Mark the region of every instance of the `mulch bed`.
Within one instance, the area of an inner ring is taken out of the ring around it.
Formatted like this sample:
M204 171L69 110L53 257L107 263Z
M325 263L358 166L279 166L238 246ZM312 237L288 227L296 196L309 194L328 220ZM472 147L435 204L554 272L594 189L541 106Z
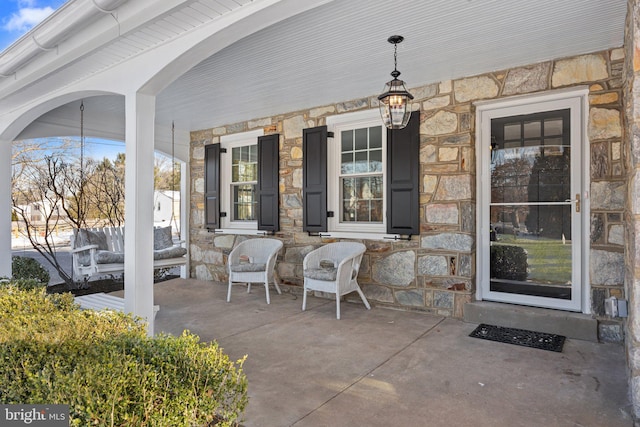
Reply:
M86 295L90 294L103 292L106 293L124 290L124 282L122 278L116 278L114 279L107 279L93 280L88 282L88 288L84 289L71 289L64 283L49 285L47 288L47 293L60 293L69 292L76 296ZM157 283L179 277L178 275L167 275L157 280L154 282Z

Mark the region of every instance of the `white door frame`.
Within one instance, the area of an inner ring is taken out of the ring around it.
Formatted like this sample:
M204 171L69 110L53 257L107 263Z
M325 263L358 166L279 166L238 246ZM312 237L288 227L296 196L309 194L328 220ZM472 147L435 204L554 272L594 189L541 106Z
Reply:
M476 228L477 236L476 267L476 300L488 300L590 313L589 242L590 206L589 199L590 177L590 150L587 129L589 110L588 96L589 90L586 85L574 88L552 91L531 95L510 97L497 100L476 102L476 137L477 215ZM578 166L572 174L572 193L581 193L580 228L573 236L577 236L577 244L580 250L573 251L573 264L581 266L573 272L572 284L572 300L564 300L526 295L508 294L490 291L489 283L490 273L489 259L490 255L490 188L491 184L490 161L491 119L570 108L572 159Z

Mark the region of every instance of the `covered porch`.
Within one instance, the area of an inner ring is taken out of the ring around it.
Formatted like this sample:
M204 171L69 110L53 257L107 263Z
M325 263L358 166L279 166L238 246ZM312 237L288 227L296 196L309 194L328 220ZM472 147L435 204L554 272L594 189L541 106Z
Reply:
M248 355L244 367L249 381L249 402L243 426L327 426L381 425L568 426L633 426L632 409L629 403L624 351L623 346L568 339L559 353L467 337L477 325L450 318L422 313L393 310L375 307L367 311L361 303L344 303L341 321L336 320L334 301L310 297L306 312L301 311L301 295L287 292L273 296L270 306L264 303L264 289L256 286L249 295L242 287L235 288L231 303L226 302L227 283L182 279L155 284L155 303L162 307L155 321L156 333L180 334L184 328L200 336L203 341L216 340L233 360Z

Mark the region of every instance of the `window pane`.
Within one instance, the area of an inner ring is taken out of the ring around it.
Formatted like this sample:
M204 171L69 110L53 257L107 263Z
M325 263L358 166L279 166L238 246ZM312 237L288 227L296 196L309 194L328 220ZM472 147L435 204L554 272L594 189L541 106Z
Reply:
M363 177L342 179L342 216L343 222L382 222L383 215L382 208L382 196L383 192L382 187L382 176L375 176L373 177Z
M369 148L372 149L378 148L382 148L382 127L380 126L375 126L377 127L373 127L369 128Z
M365 150L364 152L356 152L355 155L355 172L358 173L364 173L368 171L368 154Z
M541 123L538 121L533 121L529 122L525 122L524 125L524 138L537 138L541 136Z
M383 202L382 200L372 200L371 203L371 222L377 222L382 223L383 221L383 214L382 210Z
M233 207L233 212L232 221L248 221L256 219L255 213L256 211L256 184L243 184L241 185L233 185L232 187L233 201L232 199Z
M505 125L504 128L504 137L506 140L519 139L521 138L521 134L520 130L521 128L519 123L517 124L513 124Z
M352 151L353 149L353 132L354 131L351 130L347 131L342 131L341 134L341 148L343 152L348 151Z
M232 150L232 182L248 182L257 180L257 144L238 147L234 147Z
M354 173L353 155L352 151L348 153L344 153L342 154L342 158L341 173L344 174L350 174Z
M363 128L359 129L355 129L355 149L358 150L366 150L368 147L368 128Z
M375 176L370 178L370 190L372 195L371 197L375 199L379 199L382 200L383 198L383 180L382 176Z
M380 149L378 150L374 150L370 151L369 156L369 172L382 172L382 150Z
M544 121L544 132L545 136L558 135L562 135L562 127L563 123L562 119L549 119Z

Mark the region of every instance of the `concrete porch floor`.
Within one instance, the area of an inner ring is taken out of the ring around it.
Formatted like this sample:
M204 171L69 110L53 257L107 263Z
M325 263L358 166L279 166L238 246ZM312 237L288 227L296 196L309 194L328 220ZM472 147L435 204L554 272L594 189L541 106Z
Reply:
M200 336L203 341L216 340L233 360L248 354L244 369L248 378L249 402L243 421L243 426L493 426L632 426L623 346L567 339L562 354L467 337L477 325L457 320L420 313L398 311L374 307L369 311L360 303L342 303L342 320L335 320L335 302L309 296L307 311L301 312L302 296L271 291L271 305L266 304L263 286L253 285L249 295L244 286L234 285L230 304L226 302L227 284L186 279L177 279L155 284L155 303L161 307L156 319L156 332L180 334L185 328Z

